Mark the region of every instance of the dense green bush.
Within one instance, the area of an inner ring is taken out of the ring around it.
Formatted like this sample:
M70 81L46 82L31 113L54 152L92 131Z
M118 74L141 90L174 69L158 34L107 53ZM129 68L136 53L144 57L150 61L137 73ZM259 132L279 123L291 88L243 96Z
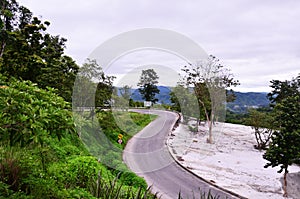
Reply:
M123 172L120 179L124 184L135 187L139 188L139 187L145 190L146 190L147 186L147 185L144 179L136 175L135 173L127 171L128 172Z
M1 197L10 198L50 198L63 198L68 195L68 190L66 190L62 178L59 182L55 177L57 173L53 175L48 171L52 164L59 162L64 162L67 158L89 153L84 148L75 131L73 120L71 114L68 110L69 106L63 99L55 94L55 90L50 88L46 90L38 88L36 85L28 81L20 81L12 78L10 80L0 75L0 161L0 181Z
M64 187L67 188L77 188L75 187L85 188L89 186L90 180L91 180L97 177L98 172L102 172L101 173L105 170L106 171L105 167L103 166L99 163L97 161L94 157L90 156L76 156L78 157L70 158L67 162L63 163L62 162L54 164L53 164L49 170L49 174L58 181L64 183Z
M46 138L50 136L60 139L66 134L75 132L73 121L70 113L67 109L69 105L65 100L55 94L55 89L49 88L46 90L41 89L29 81L20 81L13 79L6 81L4 77L0 76L0 123L0 139L2 143L9 143L10 146L18 145L25 146L36 144L42 147Z

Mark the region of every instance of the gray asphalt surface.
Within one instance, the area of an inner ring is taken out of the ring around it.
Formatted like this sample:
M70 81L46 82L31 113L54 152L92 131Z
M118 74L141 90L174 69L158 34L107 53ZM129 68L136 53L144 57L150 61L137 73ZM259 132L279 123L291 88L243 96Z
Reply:
M200 189L205 192L211 191L213 195L218 195L222 198L237 198L203 181L179 166L173 159L169 153L166 144L166 139L168 134L171 133L171 129L177 118L176 114L171 112L155 110L136 110L134 111L160 115L157 119L144 128L141 132L136 135L128 142L123 154L123 159L132 171L145 178L149 186L152 185L153 192L159 192L163 199L174 199L178 198L178 193L181 192L182 198L191 199L195 196L195 198L200 198Z

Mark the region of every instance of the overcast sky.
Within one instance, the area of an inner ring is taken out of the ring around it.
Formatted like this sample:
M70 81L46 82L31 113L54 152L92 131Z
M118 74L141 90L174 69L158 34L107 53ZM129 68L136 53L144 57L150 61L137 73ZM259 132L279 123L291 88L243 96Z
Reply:
M112 37L124 32L142 28L158 28L171 30L184 35L196 42L208 53L217 56L225 66L230 68L236 79L240 80L241 85L234 90L243 91L261 91L266 92L270 91L269 81L273 79L285 80L296 76L300 71L300 1L294 0L264 0L213 0L208 1L150 0L64 0L19 0L20 4L26 6L37 16L41 16L43 20L51 21L49 32L55 35L60 35L68 40L66 53L75 59L78 64L82 64L94 49ZM125 71L130 71L139 65L156 64L178 68L186 63L177 57L164 52L151 52L145 51L132 53L122 57L114 63L115 69L119 67L126 68L126 70L114 70L110 72L118 76Z

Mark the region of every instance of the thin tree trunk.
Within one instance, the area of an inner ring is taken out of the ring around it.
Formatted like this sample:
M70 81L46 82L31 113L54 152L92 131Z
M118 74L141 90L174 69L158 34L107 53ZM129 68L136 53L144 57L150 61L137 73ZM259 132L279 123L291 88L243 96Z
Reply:
M204 104L201 100L198 100L201 104L204 110L206 118L208 122L210 121L209 116Z
M261 148L263 144L263 140L261 136L261 134L265 133L262 131L264 130L260 131L258 134L259 140L260 143L259 144L261 149L263 148ZM259 130L258 129L258 131L259 131Z
M7 37L4 36L4 38L1 44L0 55L0 59L3 56L6 45ZM4 27L3 28L3 32L0 33L3 35L8 33L6 33L7 29L7 22L8 18L4 15L3 22ZM2 13L6 10L7 6L7 4L5 3L2 4L1 13Z
M199 130L200 118L197 118L196 127L198 133ZM200 116L199 115L199 117L200 117Z
M3 55L4 51L6 44L7 43L3 42L2 43L0 51L0 59Z
M257 148L259 148L259 141L258 136L259 132L257 128L253 128L255 129L255 136L257 144Z
M207 140L208 143L212 143L212 136L211 138L212 130L212 124L211 122L206 108L204 102L203 102L200 100L198 100L199 102L202 106L204 110L207 122L208 122L209 128L209 138Z
M288 174L287 168L285 168L284 177L284 184L283 188L284 192L283 196L286 197L288 196L287 189L287 178L286 180L287 176L287 172Z
M211 115L211 117L209 123L209 137L207 141L208 141L208 143L212 144L213 142L212 130L213 126L212 128L213 124L214 117L214 113L212 110Z
M213 143L212 132L212 127L214 115L213 110L211 113L211 117L210 119L206 108L205 107L204 101L203 103L201 100L198 100L199 102L202 106L204 110L205 114L209 127L209 139L208 137L207 142L212 144Z

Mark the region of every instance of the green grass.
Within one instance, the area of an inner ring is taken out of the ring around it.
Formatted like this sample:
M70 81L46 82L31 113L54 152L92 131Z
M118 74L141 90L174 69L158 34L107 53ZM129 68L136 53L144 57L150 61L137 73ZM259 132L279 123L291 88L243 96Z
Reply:
M100 128L96 125L92 126L88 126L86 125L82 127L82 139L91 154L95 156L101 163L107 166L112 173L116 175L120 172L122 173L119 176L120 180L126 185L133 186L137 188L140 187L146 189L147 187L145 180L139 177L128 169L126 165L123 162L122 157L123 151L129 139L156 118L156 116L131 112L120 112L102 111L97 113L97 117L99 122ZM122 133L122 144L118 144L118 135Z
M100 118L104 118L100 121L100 127L105 126L107 131L104 132L117 147L124 149L129 139L133 136L140 131L152 121L157 118L157 115L145 114L143 114L135 112L125 112L119 111L117 112L115 111L111 113L109 112L103 112L99 113L102 117ZM117 142L119 133L123 135L122 141L123 139L123 141L121 145ZM109 124L105 123L105 122L111 120L109 121L115 120Z

